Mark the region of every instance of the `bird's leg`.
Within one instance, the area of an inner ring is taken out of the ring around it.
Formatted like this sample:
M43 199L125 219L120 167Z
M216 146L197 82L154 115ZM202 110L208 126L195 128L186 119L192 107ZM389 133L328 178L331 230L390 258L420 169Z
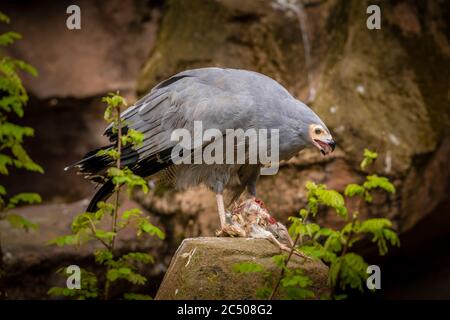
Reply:
M218 211L220 219L221 228L223 229L225 227L226 223L226 218L224 202L222 193L221 195L219 192L216 196Z

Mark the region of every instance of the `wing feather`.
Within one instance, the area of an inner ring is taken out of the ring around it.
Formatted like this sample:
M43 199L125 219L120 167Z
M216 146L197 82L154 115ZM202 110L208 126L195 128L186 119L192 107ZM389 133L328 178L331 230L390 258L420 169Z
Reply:
M133 129L144 133L144 140L141 146L135 149L128 147L123 149L123 160L129 163L136 160L136 153L139 157L135 164L144 163L146 159L162 153L170 156L170 151L178 142L169 140L174 129L187 129L193 137L194 121L202 121L203 130L213 128L218 129L224 134L226 129L240 128L245 130L251 127L257 127L257 114L253 111L258 108L258 100L254 93L254 86L265 79L258 74L245 71L211 68L186 71L174 76L156 86L133 106L122 113L122 119L126 125L127 129ZM113 143L118 139L109 126L105 133ZM201 142L197 145L205 144Z

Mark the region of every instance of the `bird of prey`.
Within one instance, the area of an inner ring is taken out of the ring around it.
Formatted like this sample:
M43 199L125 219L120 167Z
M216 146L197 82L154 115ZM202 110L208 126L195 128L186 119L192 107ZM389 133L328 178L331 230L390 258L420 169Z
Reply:
M121 164L140 176L149 177L162 172L176 188L183 189L202 184L215 191L221 227L226 226L226 218L223 194L225 190L231 190L234 200L246 189L252 197L256 197L256 184L265 163L227 163L223 164L211 163L174 164L172 150L178 143L170 138L175 129L185 129L192 133L195 121L201 121L204 130L217 129L226 137L228 129L257 129L278 130L279 147L279 160L287 160L308 146L315 146L325 155L333 151L335 147L335 143L328 129L319 117L307 106L292 96L286 89L273 79L257 72L237 69L207 68L200 68L179 73L156 85L150 92L121 114L121 120L124 125L123 130L133 129L144 133L144 142L138 147L127 146L122 149ZM114 185L107 175L107 169L114 165L114 161L106 156L98 155L98 150L112 148L117 145L117 133L109 126L104 133L112 144L90 152L74 166L87 178L94 181L100 181L102 185L92 199L87 209L88 213L96 211L97 203L105 200L113 193ZM208 147L208 142L201 142L196 148L204 149Z

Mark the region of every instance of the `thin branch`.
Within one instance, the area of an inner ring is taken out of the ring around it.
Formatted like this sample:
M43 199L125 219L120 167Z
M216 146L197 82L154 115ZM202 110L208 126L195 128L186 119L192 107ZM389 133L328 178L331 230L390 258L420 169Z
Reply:
M285 268L287 268L287 266L295 250L296 245L300 238L300 233L298 233L294 241L293 245L285 262L284 267L283 269L282 267L280 274L276 283L273 289L269 298L269 300L273 300L274 296L275 295L277 291L281 281L283 277L285 272Z
M361 205L361 200L359 197L357 204L357 211L354 211L352 215L352 221L349 235L341 253L340 257L344 256L347 252L350 247L350 243L353 238L355 234L355 232L353 231ZM341 274L341 267L338 272L338 274L335 285L332 289L331 297L335 296L336 288L340 280Z
M355 234L353 230L356 220L356 216L354 213L352 220L352 222L350 232L346 242L341 253L341 256L344 256L347 252L350 246L350 243Z
M107 243L102 239L97 236L96 235L96 228L92 220L88 216L88 219L90 223L90 229L92 233L94 238L99 241L109 250L110 248L109 244Z
M116 183L115 188L115 196L116 194L115 200L112 220L111 224L111 228L114 235L112 236L110 250L114 259L114 253L115 243L117 232L117 222L119 206L120 194L120 189L121 185ZM121 169L122 139L122 133L120 113L120 104L116 108L116 120L115 120L118 132L117 143L117 149L118 153L117 154L116 165L117 169ZM104 299L107 300L109 299L109 295L111 283L106 276ZM108 265L107 274L111 268Z

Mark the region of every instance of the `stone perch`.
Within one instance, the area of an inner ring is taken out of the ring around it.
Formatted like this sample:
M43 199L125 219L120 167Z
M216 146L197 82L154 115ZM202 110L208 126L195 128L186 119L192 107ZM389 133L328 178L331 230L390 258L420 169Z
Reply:
M227 238L204 237L185 239L177 250L165 275L155 299L161 300L184 299L195 300L212 299L217 300L240 299L256 299L256 290L264 286L265 280L261 273L236 273L232 268L235 263L244 262L253 262L261 264L265 270L279 274L279 270L272 261L272 256L280 254L280 249L275 245L266 239L242 238ZM307 259L293 255L289 264L289 268L301 268L307 276L309 276L313 283L310 289L315 293L317 298L324 294L329 293L327 282L328 267L320 261ZM274 282L276 277L270 280Z

